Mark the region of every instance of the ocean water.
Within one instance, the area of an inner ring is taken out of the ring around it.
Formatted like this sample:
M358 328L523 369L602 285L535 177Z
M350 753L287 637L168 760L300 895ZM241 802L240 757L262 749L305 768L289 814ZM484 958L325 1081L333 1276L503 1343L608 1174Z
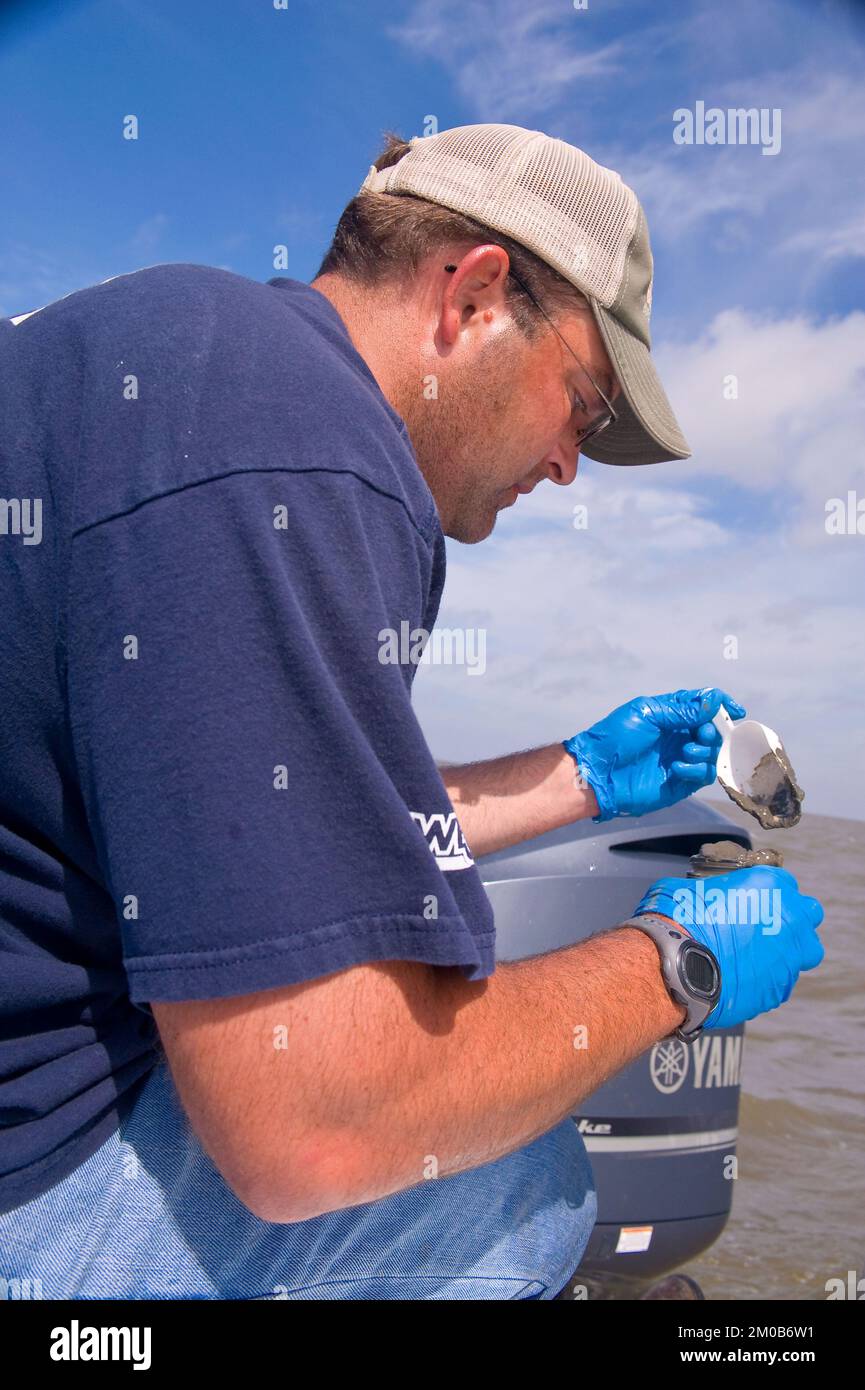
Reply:
M820 931L827 955L819 968L801 976L790 1001L746 1027L736 1182L731 1217L721 1238L703 1255L685 1267L711 1299L825 1300L827 1280L847 1277L849 1270L865 1280L865 891L865 823L808 814L791 830L767 832L725 798L717 807L751 831L754 845L779 848L801 891L819 898L826 912Z

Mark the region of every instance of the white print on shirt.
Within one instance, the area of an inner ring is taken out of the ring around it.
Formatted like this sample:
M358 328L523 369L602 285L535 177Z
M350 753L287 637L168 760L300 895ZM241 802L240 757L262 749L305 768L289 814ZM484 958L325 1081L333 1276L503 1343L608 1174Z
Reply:
M475 863L464 837L455 812L426 814L421 812L411 811L412 818L419 826L440 869L446 872L470 867Z

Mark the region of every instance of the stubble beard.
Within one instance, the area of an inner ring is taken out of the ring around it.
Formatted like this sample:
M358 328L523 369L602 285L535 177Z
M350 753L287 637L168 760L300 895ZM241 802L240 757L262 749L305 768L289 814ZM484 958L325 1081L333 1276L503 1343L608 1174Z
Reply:
M502 488L491 485L496 463L501 466L499 451L492 445L489 424L493 390L488 372L480 364L472 373L452 382L437 398L426 399L415 378L402 380L396 394L394 407L405 421L419 466L436 501L445 534L463 543L475 544L489 536L495 526ZM491 467L484 467L484 458L489 458ZM505 403L502 399L495 408L500 410Z

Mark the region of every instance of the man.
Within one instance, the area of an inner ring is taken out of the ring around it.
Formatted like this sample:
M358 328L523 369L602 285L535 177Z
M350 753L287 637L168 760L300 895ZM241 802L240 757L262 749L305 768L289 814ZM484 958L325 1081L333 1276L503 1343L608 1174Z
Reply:
M819 957L819 905L799 895L791 876L765 870L783 904L781 932L697 924L675 879L655 885L630 923L556 954L494 968L493 917L472 857L581 818L650 812L714 780L718 740L711 718L731 698L712 688L631 701L563 744L438 773L409 702L414 667L381 660L386 632L433 628L444 581L444 535L475 543L491 532L498 512L543 480L571 484L581 449L606 463L646 464L689 454L649 358L650 252L642 209L618 177L563 142L510 126L473 126L389 146L345 212L313 286L282 277L264 285L206 267L160 266L109 281L2 325L2 484L13 525L2 538L3 706L0 895L0 1247L4 1278L39 1277L46 1297L553 1298L579 1262L597 1212L590 1169L570 1113L605 1080L671 1031L730 1025L778 1004ZM572 1049L574 1023L588 1027L588 1049Z

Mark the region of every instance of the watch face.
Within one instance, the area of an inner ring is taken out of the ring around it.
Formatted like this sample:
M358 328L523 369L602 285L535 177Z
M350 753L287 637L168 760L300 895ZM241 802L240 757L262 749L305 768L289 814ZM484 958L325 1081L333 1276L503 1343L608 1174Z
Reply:
M680 963L685 983L696 994L704 998L710 998L718 992L720 983L718 970L715 962L708 952L697 946L688 946L683 949Z

